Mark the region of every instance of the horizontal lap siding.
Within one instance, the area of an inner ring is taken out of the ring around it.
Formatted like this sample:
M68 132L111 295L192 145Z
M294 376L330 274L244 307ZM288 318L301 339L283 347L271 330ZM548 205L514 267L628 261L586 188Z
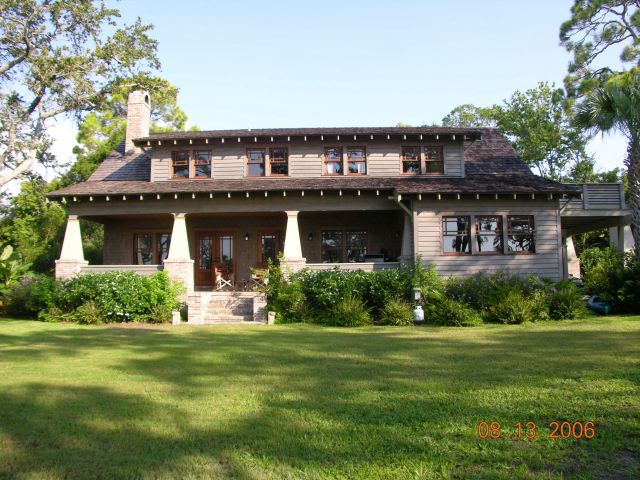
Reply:
M501 269L521 274L534 274L558 280L561 276L561 252L559 246L560 227L558 221L556 202L484 202L443 201L438 203L422 201L415 202L416 214L416 237L417 247L416 252L426 262L435 264L440 274L446 276L462 276L485 270L495 271ZM480 214L519 215L534 215L536 234L536 254L530 255L442 255L441 217L448 215L478 215Z
M446 144L443 149L444 159L444 173L448 176L457 176L459 177L464 176L463 169L464 155L462 146L458 144Z
M244 177L246 150L246 146L241 148L235 147L228 147L222 148L218 147L213 149L212 158L212 172L213 178L222 179L236 179Z
M166 150L161 150L157 151L154 151L153 157L151 163L151 170L150 177L151 181L165 181L170 178L170 174L171 152Z
M323 157L323 149L321 145L302 145L294 147L289 147L289 175L292 177L318 177L322 175Z
M397 144L391 144L387 145L383 144L374 144L368 146L367 151L368 173L371 176L397 176L401 174L400 161L401 147Z

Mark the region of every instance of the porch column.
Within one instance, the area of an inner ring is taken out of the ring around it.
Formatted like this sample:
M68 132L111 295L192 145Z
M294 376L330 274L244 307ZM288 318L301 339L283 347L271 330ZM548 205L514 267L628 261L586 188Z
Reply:
M83 266L88 264L84 257L79 219L77 215L69 215L66 228L60 257L55 263L55 277L59 280L63 280L71 278L80 273Z
M187 295L191 294L194 290L194 262L190 256L185 213L174 213L174 220L168 257L164 261L164 269L172 279L182 282L185 286Z
M306 258L302 258L302 253L300 236L298 224L298 217L299 211L286 211L287 219L287 223L283 255L284 257L281 263L283 267L293 272L301 270L306 264Z
M401 254L399 258L399 262L408 262L412 260L412 239L413 235L412 222L412 218L408 214L404 214L404 219L402 237Z
M625 227L624 222L620 221L617 226L609 228L610 242L610 246L616 249L620 253L625 253Z
M568 277L580 278L580 261L576 254L575 248L572 236L568 236L565 240L566 252L566 264L567 262L566 270Z

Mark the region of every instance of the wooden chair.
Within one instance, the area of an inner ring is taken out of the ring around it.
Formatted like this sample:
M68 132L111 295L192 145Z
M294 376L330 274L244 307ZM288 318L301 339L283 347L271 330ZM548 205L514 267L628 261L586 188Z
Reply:
M226 268L222 267L222 268L215 267L215 290L220 290L226 287L228 287L233 290L234 287L233 282L233 275L228 272Z

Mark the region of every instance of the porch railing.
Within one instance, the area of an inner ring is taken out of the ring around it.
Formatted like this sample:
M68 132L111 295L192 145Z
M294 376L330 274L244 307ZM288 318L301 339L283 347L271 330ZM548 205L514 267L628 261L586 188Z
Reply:
M335 269L351 271L358 270L368 271L398 268L400 264L399 262L359 262L355 263L308 263L304 266L309 269L314 271L321 270L330 270Z
M589 183L587 184L582 184L582 198L561 199L561 207L564 211L568 209L573 210L579 209L582 210L622 210L626 208L624 194L624 189L622 183Z
M137 273L141 275L151 275L163 269L163 265L89 265L81 267L81 273L87 274L94 273L102 273L116 271L129 271Z

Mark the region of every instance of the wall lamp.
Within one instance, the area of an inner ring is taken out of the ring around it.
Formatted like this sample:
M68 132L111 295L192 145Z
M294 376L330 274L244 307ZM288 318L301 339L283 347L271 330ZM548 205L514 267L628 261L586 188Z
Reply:
M245 241L248 241L250 237L249 233L245 233L244 238Z
M309 233L308 236L308 240L311 241L313 240L313 233Z

